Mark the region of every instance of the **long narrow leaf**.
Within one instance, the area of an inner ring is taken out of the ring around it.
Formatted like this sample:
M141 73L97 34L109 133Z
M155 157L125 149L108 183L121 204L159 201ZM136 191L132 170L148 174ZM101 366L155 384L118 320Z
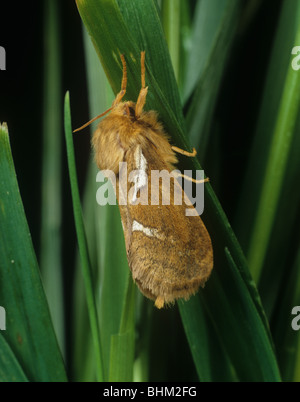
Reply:
M178 304L182 320L188 340L198 375L200 381L235 381L237 378L233 366L221 345L224 344L218 338L207 317L201 301L199 297L193 297L186 303L180 301Z
M10 148L7 125L3 124L0 128L0 251L1 258L0 263L0 305L6 309L6 330L2 334L28 379L32 381L66 381L66 375L63 362L54 332L45 295L42 287L39 270L29 231L19 191ZM6 362L2 360L0 364L5 366ZM0 356L5 359L5 353Z
M67 153L70 179L73 204L74 216L82 267L82 271L85 284L88 309L95 351L95 355L97 371L97 377L99 381L103 381L103 371L100 336L94 290L93 285L93 275L88 250L82 216L81 206L79 193L77 179L72 132L71 119L69 100L69 95L67 92L65 99L65 133L67 148Z
M262 190L255 219L253 231L250 242L248 255L250 268L256 281L258 281L260 276L276 212L278 208L278 203L285 176L290 149L293 137L292 134L295 128L299 111L300 101L300 75L289 64L286 76L285 83L279 108L273 136L270 146L269 155L262 185ZM297 21L298 30L295 39L295 43L300 43L300 12Z
M45 30L44 34L45 42L44 92L43 148L42 186L41 244L40 263L45 290L53 320L54 327L62 350L64 351L64 319L63 296L61 249L61 208L61 176L62 178L61 165L62 125L61 80L60 39L59 34L60 28L59 1L55 0L47 0L44 7Z
M133 377L134 347L135 337L134 329L135 327L135 318L134 314L135 310L134 306L135 296L135 288L133 284L132 278L128 277L128 283L126 297L123 309L123 313L121 321L119 333L112 336L111 341L110 367L109 380L112 381L132 381Z
M29 382L25 375L19 363L14 354L2 335L0 333L0 363L1 361L0 368L0 382Z
M199 155L203 158L206 152L215 107L221 87L220 83L223 76L228 59L228 55L234 40L238 24L238 18L241 8L241 2L238 0L204 0L197 3L193 27L192 40L192 48L188 62L188 66L185 79L185 90L184 99L185 103L191 96L191 104L186 115L189 137L193 144L199 151Z
M239 200L236 221L237 232L247 254L251 255L251 265L257 279L261 279L264 263L268 263L266 257L272 231L278 234L278 227L276 226L279 198L282 194L285 181L288 176L287 171L287 156L290 160L291 141L296 141L297 125L296 127L298 96L299 74L291 68L291 52L299 31L299 1L282 2L278 24L276 31L272 51L266 76L258 118L254 135L253 145L250 153L248 166ZM278 256L275 256L270 272L266 279L268 288L273 278L278 278L278 272L273 266L274 262L278 263ZM280 245L285 251L285 247L280 241ZM272 250L277 250L276 246L272 245ZM286 186L284 192L290 191ZM300 158L294 152L295 158ZM291 179L292 186L295 179ZM293 207L297 210L297 204Z

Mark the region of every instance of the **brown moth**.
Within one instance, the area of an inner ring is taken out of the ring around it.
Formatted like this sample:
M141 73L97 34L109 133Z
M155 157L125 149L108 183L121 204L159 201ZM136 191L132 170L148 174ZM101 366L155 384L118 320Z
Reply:
M175 179L171 181L169 190L159 181L159 199L156 199L156 206L151 201L151 171L156 170L161 171L165 169L170 172L174 170L178 161L174 151L190 156L195 156L196 152L188 153L170 145L168 137L164 131L155 111L143 111L148 88L145 84L145 52L141 52L141 76L142 86L136 103L131 101L123 102L122 99L126 92L127 78L126 62L122 54L123 74L121 90L117 95L110 109L101 115L111 112L99 124L92 139L96 162L100 170L112 170L117 176L115 190L119 205L125 240L128 261L133 278L140 290L146 297L155 300L155 307L160 308L182 297L186 300L205 284L213 268L213 251L210 237L199 215L187 217L185 213L187 205L174 205L174 194L179 192L184 197L183 189ZM163 205L162 198L167 190L170 195L170 205ZM127 173L121 172L119 162L127 162ZM134 171L139 172L134 179L129 180L129 174ZM190 203L188 208L194 208Z

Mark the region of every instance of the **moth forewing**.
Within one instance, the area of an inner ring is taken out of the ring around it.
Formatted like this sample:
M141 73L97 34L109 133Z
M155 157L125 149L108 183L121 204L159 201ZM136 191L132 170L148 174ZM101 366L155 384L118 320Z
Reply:
M155 188L149 178L147 183L148 205L130 203L129 196L127 206L121 208L127 210L121 213L125 234L127 252L129 265L132 272L133 278L144 295L155 300L157 308L173 302L179 298L187 299L198 290L199 286L203 286L208 278L212 268L212 248L210 238L202 221L199 216L188 217L184 215L187 205L174 205L174 194L181 192L181 200L185 199L183 191L171 174L169 184L163 180L158 182L159 189ZM141 152L147 161L147 174L150 179L150 172L166 170L167 166L157 155L155 149L150 142L148 147L142 148ZM128 175L132 168L136 167L130 151L128 155ZM151 195L154 189L159 196L159 201L158 205L151 204ZM170 191L170 205L163 205L163 193ZM192 207L190 203L188 207Z
M206 283L213 267L213 252L210 238L200 216L185 216L186 208L194 208L190 203L178 203L179 199L186 200L185 194L175 178L171 177L169 183L161 178L153 185L151 178L153 172L171 172L175 167L177 160L175 153L171 146L167 136L157 118L157 112L143 110L146 99L144 52L141 53L142 87L136 104L130 101L126 102L121 101L125 93L127 80L125 59L122 55L123 71L122 88L112 105L111 112L100 123L92 139L98 169L110 169L118 176L114 186L119 205L125 239L128 261L134 279L144 296L155 300L156 307L160 308L180 298L187 299ZM181 152L188 156L195 156L195 153ZM164 201L169 194L169 203Z

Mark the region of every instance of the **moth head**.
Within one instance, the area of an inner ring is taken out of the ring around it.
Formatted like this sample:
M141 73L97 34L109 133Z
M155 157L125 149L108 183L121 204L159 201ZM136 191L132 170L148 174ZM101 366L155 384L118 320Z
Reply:
M121 116L126 118L130 120L130 121L134 121L137 120L136 115L136 111L135 113L136 108L136 104L135 103L131 101L126 101L128 102L121 102L115 106L113 108L111 112L114 116Z

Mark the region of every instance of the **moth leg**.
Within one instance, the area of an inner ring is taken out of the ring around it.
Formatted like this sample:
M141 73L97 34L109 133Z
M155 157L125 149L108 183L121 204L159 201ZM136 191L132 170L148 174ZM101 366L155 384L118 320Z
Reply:
M146 98L148 90L148 87L145 86L145 51L142 51L141 54L141 88L136 104L135 112L135 116L138 120L143 110L143 108L146 102Z
M175 146L171 146L172 150L176 152L184 155L190 157L195 157L197 154L197 152L195 148L193 148L193 152L189 152ZM197 180L190 177L184 175L180 173L172 173L176 176L174 177L182 177L187 180L196 183L200 183L209 182L209 178L206 178L202 180Z
M195 148L193 148L193 152L190 152L183 150L182 149L175 146L171 146L172 150L183 155L190 157L195 157L197 154L197 152Z
M127 68L125 59L123 54L120 55L121 59L123 68L123 72L121 86L121 90L117 95L114 101L113 102L112 107L116 106L121 101L124 96L126 92L127 80Z
M206 182L209 182L209 178L201 179L202 180L197 180L183 174L175 172L172 173L174 177L182 177L187 180L198 184Z
M175 146L171 146L172 150L176 152L184 155L190 157L195 157L197 154L197 152L195 148L193 148L193 152L189 152ZM175 176L176 177L182 177L187 180L196 183L200 183L209 182L209 178L208 178L201 180L197 180L184 175L180 173L176 173Z
M155 306L159 309L163 308L164 306L164 300L163 296L158 296L155 301Z

